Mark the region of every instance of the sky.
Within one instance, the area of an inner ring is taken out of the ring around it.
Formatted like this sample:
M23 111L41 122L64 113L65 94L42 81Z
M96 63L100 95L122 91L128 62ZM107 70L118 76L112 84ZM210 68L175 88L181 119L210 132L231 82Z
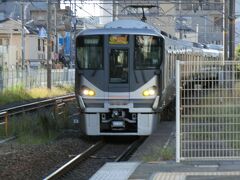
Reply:
M102 1L100 0L96 0L94 1L96 4L84 4L80 4L76 7L77 11L77 16L80 17L85 17L100 16L102 15L104 11L102 7L101 9L100 6L96 5L98 2ZM236 42L237 44L240 43L240 0L235 0L236 4L236 17L237 15L236 24ZM103 18L100 23L106 24L105 23L112 19L109 19L104 20L104 18ZM65 5L70 6L70 4L62 4L61 6L63 9ZM108 9L106 9L110 11L112 10ZM109 8L108 6L107 8Z
M78 3L76 7L77 12L77 16L80 17L87 17L96 16L100 16L100 10L99 6L98 6L95 4L83 4L85 3L80 4ZM61 8L64 8L66 6L70 6L70 4L68 3L64 3L66 4L61 4ZM97 0L93 2L97 3L100 1Z

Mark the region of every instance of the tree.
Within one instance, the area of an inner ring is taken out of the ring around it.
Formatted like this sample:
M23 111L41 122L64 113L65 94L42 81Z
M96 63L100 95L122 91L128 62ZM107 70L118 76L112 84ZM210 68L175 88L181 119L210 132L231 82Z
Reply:
M239 46L237 46L235 51L236 55L235 56L237 61L240 61L240 44L237 45Z
M235 50L235 57L236 61L240 61L240 44L238 44ZM240 65L238 62L236 67L237 73L237 77L240 78Z

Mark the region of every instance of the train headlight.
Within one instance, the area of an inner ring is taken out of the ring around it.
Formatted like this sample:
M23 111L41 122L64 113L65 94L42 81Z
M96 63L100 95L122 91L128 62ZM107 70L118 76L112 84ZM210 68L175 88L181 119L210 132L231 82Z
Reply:
M148 89L143 91L143 96L152 96L156 95L157 91L156 92L156 87L152 87Z
M85 87L82 89L82 94L86 96L95 96L96 92L95 94L95 91Z

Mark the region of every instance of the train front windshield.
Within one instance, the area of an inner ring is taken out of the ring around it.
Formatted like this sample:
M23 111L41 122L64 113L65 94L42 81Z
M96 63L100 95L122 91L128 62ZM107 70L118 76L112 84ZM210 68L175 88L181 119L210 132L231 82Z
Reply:
M102 69L103 67L103 36L83 36L85 37L80 37L78 41L77 42L77 58L78 64L80 69Z
M160 65L162 56L162 45L161 38L156 36L134 35L134 58L129 57L129 61L134 60L134 65L135 69L158 69ZM88 36L82 36L77 39L77 63L80 69L103 69L104 63L104 54L103 56L104 48L103 35L90 35ZM117 57L120 58L115 54L123 55L125 57L121 68L125 69L128 63L127 61L128 53L122 50L115 50L114 52L110 51L112 55L110 60L115 60L110 62L110 67L114 67L118 65L115 63ZM113 81L120 76L116 71L112 69L111 73L111 77L116 78L109 81ZM125 79L121 79L121 82L127 82L127 78L123 78ZM125 44L121 44L122 49L125 45ZM116 47L116 44L112 45ZM126 48L128 46L126 43Z
M155 36L148 36L138 35L140 36L135 36L135 58L134 56L135 62L135 68L138 69L154 69L159 68L160 64L161 55L161 51L160 38Z

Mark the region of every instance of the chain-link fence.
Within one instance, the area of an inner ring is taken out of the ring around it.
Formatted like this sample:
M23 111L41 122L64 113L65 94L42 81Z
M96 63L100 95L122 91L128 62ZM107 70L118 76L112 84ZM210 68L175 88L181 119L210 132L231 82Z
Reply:
M215 61L199 61L195 62L181 61L177 61L176 86L176 106L177 130L176 134L177 142L176 152L177 156L177 161L184 160L218 160L223 159L227 160L234 159L240 159L240 62L231 62L227 61L223 62Z
M30 69L19 69L1 70L0 73L0 91L9 88L13 87L17 85L21 85L26 88L45 87L47 87L47 69L34 69L28 68ZM70 85L74 85L75 77L75 69L72 69L64 68L62 69L52 69L51 72L51 81L53 86L61 85L65 85L69 84Z

